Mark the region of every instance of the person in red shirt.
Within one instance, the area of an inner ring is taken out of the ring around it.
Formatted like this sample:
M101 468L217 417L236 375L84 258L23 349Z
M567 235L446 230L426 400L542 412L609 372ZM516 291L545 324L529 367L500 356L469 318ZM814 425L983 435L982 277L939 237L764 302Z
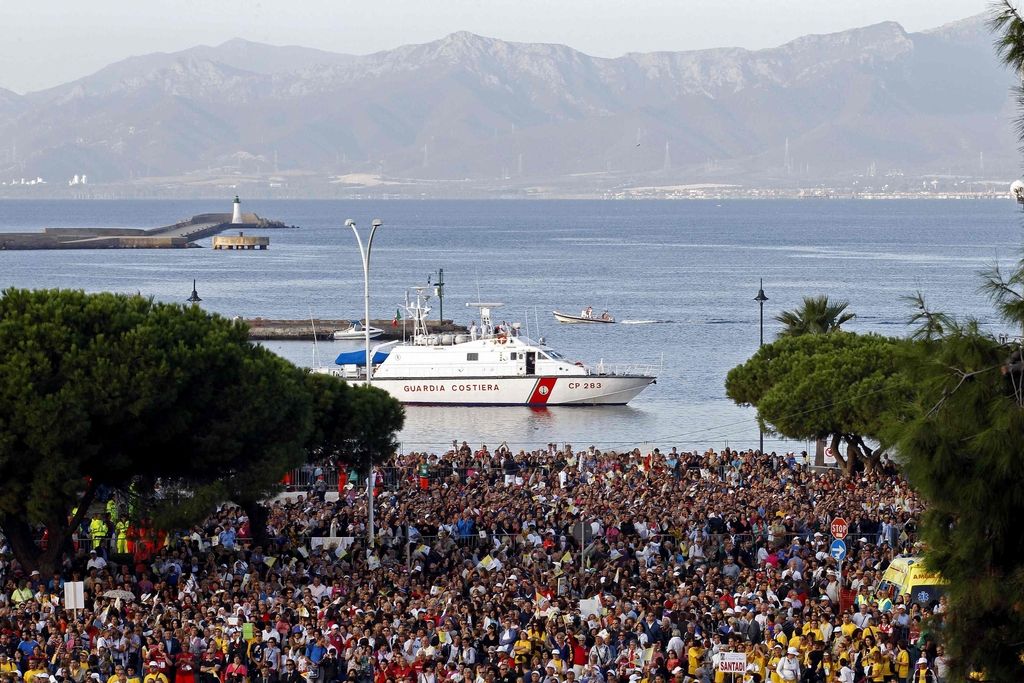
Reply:
M386 670L387 680L397 681L401 681L412 674L412 667L410 667L403 657L398 656L392 659Z
M176 670L175 683L196 683L194 655L187 651L183 651L176 656L175 660Z
M571 662L575 673L577 677L581 676L584 667L588 661L588 653L584 646L585 636L581 635L576 635L571 645Z

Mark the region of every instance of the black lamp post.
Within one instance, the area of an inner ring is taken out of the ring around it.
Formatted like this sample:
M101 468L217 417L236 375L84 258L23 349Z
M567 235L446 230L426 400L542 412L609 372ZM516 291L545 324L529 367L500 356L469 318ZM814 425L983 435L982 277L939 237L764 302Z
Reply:
M759 323L760 327L759 348L764 346L764 319L763 314L764 304L768 299L763 290L763 278L760 282L759 290L754 300L759 303ZM764 455L763 436L763 430L759 419L759 451L762 456Z
M194 306L198 306L198 305L202 300L199 296L197 292L196 285L196 279L193 282L193 289L190 297L186 300Z

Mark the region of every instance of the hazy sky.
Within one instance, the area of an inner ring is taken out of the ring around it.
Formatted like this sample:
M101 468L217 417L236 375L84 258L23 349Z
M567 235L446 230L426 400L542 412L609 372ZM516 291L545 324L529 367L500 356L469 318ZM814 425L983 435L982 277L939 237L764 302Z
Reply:
M359 55L408 43L428 42L460 29L513 41L562 43L592 55L617 56L629 51L682 50L725 46L770 47L804 34L831 32L888 20L898 21L909 31L926 29L985 11L988 0L226 0L0 0L0 86L23 93L73 80L130 55L183 49L198 44L217 44L234 37L275 44L294 44Z

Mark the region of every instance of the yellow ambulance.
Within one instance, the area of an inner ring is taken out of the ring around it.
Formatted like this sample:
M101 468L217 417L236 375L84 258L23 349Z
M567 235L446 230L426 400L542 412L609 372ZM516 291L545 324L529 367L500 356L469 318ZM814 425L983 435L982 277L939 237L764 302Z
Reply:
M926 608L934 607L943 593L946 582L939 574L930 570L925 567L921 556L897 556L891 563L884 573L879 586L893 598L902 595L907 603L917 603Z

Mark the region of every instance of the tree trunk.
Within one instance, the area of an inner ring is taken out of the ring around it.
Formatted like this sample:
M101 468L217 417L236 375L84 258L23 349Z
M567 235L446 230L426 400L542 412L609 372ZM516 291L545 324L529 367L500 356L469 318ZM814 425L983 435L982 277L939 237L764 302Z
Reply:
M36 530L22 517L16 521L3 523L3 532L9 541L14 555L26 573L37 570L44 575L49 575L59 570L62 558L67 549L71 536L69 528L59 523L47 524L47 535L45 548L38 541Z
M42 550L36 542L34 530L27 522L27 515L19 515L15 518L11 517L3 521L2 532L10 544L13 555L25 572L38 568L39 560Z
M253 546L262 546L265 551L270 549L270 539L267 532L267 523L269 516L268 509L260 501L252 500L246 500L239 503L249 519L249 523Z
M845 459L841 454L839 447L843 439L843 435L837 433L831 436L830 446L836 459L840 466L840 469L846 477L851 477L853 473L853 468L855 463L855 459L850 457L849 450Z
M46 526L47 532L47 543L45 548L38 544L35 531L29 523L27 511L16 517L10 516L0 524L0 528L10 543L13 554L25 571L39 570L41 574L48 575L59 569L64 553L70 550L70 544L73 530L80 525L93 501L97 488L94 484L88 484L78 503L76 512L69 522L62 519L49 520Z
M859 456L864 460L867 471L872 471L880 465L881 456L884 454L884 449L871 449L860 435L855 435L854 442L858 448Z

